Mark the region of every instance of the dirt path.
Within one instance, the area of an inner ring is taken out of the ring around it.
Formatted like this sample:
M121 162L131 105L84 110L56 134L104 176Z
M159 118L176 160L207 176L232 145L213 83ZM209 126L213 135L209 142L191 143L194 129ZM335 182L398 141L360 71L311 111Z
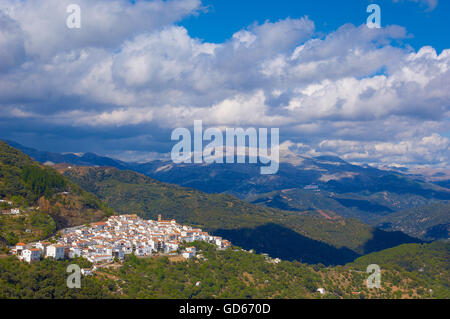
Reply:
M335 216L331 216L329 215L324 211L319 209L316 211L318 211L320 215L326 219L331 220L335 220L339 218Z
M95 274L98 275L106 277L106 278L111 279L116 281L120 280L120 278L114 275L106 273L99 271L95 271Z

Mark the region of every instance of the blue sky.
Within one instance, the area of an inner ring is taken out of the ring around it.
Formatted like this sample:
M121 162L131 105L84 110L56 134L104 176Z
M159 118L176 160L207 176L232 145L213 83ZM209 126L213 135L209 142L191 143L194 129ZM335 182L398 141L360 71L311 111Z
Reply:
M323 0L308 1L304 0L228 0L224 1L208 0L203 2L207 12L188 18L179 23L188 29L190 35L207 41L219 43L228 39L236 32L256 22L263 23L267 20L274 22L281 19L307 16L314 21L318 32L328 33L347 23L358 25L365 23L369 15L366 11L367 6L372 3L380 5L382 12L382 26L394 24L404 26L413 37L403 41L417 49L426 45L431 45L439 52L448 47L448 40L449 36L445 37L445 33L450 31L450 1L441 0L431 12L427 5L408 1L403 1L395 3L391 0L380 0L376 1L362 0L341 0L337 1Z
M450 0L376 0L381 7L381 29L369 29L366 25L368 0L313 1L195 0L70 0L1 0L0 8L0 138L12 140L27 146L55 152L93 152L130 161L143 161L168 155L174 144L170 138L172 130L179 127L191 128L195 120L202 120L205 127L229 127L280 128L281 152L314 156L327 154L339 156L348 161L373 164L424 165L449 168L450 159L450 44L448 39ZM68 5L75 2L81 7L81 29L71 29L66 26Z

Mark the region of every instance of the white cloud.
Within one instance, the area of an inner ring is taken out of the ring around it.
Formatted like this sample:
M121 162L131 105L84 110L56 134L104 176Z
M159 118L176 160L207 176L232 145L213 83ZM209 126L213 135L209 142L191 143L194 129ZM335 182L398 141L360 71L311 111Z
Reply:
M369 142L338 140L323 140L317 147L315 151L340 155L345 159L349 160L353 160L357 159L375 163L384 163L388 164L392 163L409 164L414 163L443 165L447 165L450 154L449 148L450 144L450 140L435 133L429 136L414 138L407 140L401 140L397 142L376 142L378 141Z
M183 17L194 13L200 9L201 0L190 0L148 1L138 0L133 4L127 0L76 0L81 9L81 29L69 29L66 25L67 18L70 14L66 12L68 6L74 2L70 0L49 0L37 1L3 0L0 4L0 9L19 23L24 33L26 50L29 55L36 55L42 58L50 58L58 53L89 47L98 47L115 48L125 40L139 33L152 31L177 21Z
M252 25L234 34L229 40L215 44L190 37L186 29L173 23L186 15L195 14L202 4L198 0L138 1L135 6L124 0L80 1L82 12L82 28L78 32L65 28L65 1L46 0L41 3L6 0L0 6L0 96L0 107L8 117L28 121L19 129L32 131L49 123L74 130L105 131L110 129L124 135L146 135L150 129L156 136L159 130L192 125L194 120L201 119L205 125L232 126L281 127L281 137L299 146L296 151L315 153L332 152L349 160L393 161L403 163L448 161L448 140L439 134L449 130L450 100L450 50L443 50L439 56L432 47L424 47L417 51L391 45L392 41L409 36L403 27L389 26L382 29L369 29L365 26L346 25L322 38L315 34L314 23L307 18L291 19ZM160 144L171 143L168 135L160 138Z

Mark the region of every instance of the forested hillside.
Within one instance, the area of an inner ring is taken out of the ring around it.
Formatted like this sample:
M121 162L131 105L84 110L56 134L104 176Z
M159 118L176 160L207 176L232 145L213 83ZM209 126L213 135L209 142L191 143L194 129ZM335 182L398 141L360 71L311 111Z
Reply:
M428 291L419 290L423 293L430 293L429 289L432 289L434 296L441 298L450 298L450 267L449 263L450 257L450 243L447 241L437 241L430 244L407 244L377 252L361 257L354 261L350 266L359 269L364 269L369 264L377 264L383 269L388 270L399 271L414 279L417 285L424 287L428 287ZM397 283L401 278L396 278Z
M9 146L4 142L0 141L0 197L3 201L1 205L2 214L0 216L0 236L4 243L13 244L19 241L27 241L45 238L51 235L59 228L100 220L114 213L94 195L84 190L75 184L52 168L41 165L19 151ZM12 208L19 209L20 213L14 215L8 214Z
M130 255L119 269L99 269L93 277L82 277L81 289L68 289L66 285L67 275L64 268L70 263L76 263L83 267L89 267L87 260L57 261L45 260L31 265L20 262L14 258L0 259L0 298L194 298L340 298L450 298L448 259L449 245L441 243L422 245L410 244L372 254L358 259L354 263L343 266L327 267L320 265L309 265L296 262L283 261L278 264L264 256L244 251L236 247L223 251L217 251L213 245L199 242L194 243L203 258L185 261L172 260L166 257L154 258L140 258ZM381 289L368 289L365 282L369 275L365 270L370 263L378 263L381 267ZM317 288L325 288L324 296L317 292Z
M443 202L441 203L435 203L394 213L374 219L374 224L378 224L381 229L401 231L412 236L428 240L449 239L450 223L450 202Z

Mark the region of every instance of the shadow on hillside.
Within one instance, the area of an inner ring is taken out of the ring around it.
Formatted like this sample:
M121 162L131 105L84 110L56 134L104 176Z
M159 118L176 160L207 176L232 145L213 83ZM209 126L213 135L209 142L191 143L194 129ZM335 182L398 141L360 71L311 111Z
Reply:
M433 240L445 239L449 238L449 235L450 223L446 223L448 224L439 224L429 228L427 228L425 236L426 239L435 239Z
M410 243L425 243L419 239L409 236L399 231L392 231L394 232L379 230L381 229L375 229L373 233L373 238L368 241L364 244L363 249L364 254L367 254L385 249L394 247L400 245Z
M348 208L356 208L363 211L371 213L379 214L380 213L391 213L394 211L388 207L374 203L371 202L366 200L361 200L342 198L338 198L334 197L336 198L331 198L337 201L342 205Z
M277 257L282 259L291 261L296 260L304 263L313 264L321 263L325 265L342 265L352 261L361 256L348 248L342 248L338 249L332 246L322 242L314 240L299 234L288 228L273 223L269 223L255 228L246 228L230 230L222 229L212 232L216 235L221 236L229 240L235 245L239 246L247 250L253 249L258 253L267 253L273 258Z

